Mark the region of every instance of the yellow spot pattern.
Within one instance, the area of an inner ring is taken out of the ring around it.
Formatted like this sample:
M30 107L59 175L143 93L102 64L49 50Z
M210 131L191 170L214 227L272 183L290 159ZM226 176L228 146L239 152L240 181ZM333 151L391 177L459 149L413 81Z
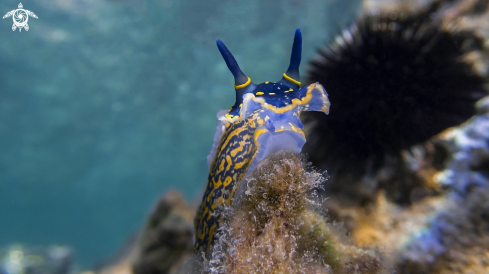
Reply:
M289 111L301 105L305 105L312 99L313 95L312 94L312 90L316 87L314 86L316 85L312 84L308 86L306 96L300 99L296 98L292 100L292 104L282 107L276 107L270 104L266 103L265 99L261 97L257 98L253 98L254 101L260 103L261 107L265 109L268 109L276 113L281 114Z

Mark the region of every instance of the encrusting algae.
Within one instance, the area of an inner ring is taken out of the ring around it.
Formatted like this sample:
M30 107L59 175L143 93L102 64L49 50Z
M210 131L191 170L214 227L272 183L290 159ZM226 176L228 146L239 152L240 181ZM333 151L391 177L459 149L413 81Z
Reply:
M298 154L280 151L259 163L251 175L244 178L243 182L246 186L236 197L231 206L223 208L221 213L224 220L218 230L216 242L212 248L210 256L204 261L204 273L381 273L387 269L385 257L377 250L365 250L345 244L344 231L335 223L327 222L324 213L320 211L320 200L316 191L325 180L321 174L313 170L309 164Z

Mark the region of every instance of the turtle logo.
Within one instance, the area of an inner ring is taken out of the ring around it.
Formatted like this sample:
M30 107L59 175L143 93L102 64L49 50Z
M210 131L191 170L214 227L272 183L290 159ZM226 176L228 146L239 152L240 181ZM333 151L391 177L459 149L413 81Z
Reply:
M11 11L4 15L3 18L4 19L11 16L13 17L13 21L12 30L14 31L18 28L20 32L23 27L27 32L29 29L29 27L27 23L28 21L29 16L33 17L37 19L39 17L32 12L28 10L23 9L23 5L19 2L18 9L14 10Z

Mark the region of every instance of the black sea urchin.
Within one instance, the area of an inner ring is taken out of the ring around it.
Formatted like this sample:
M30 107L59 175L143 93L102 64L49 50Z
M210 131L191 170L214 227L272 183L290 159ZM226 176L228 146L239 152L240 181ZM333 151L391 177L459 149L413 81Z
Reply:
M314 164L327 170L331 177L330 183L335 184L336 179L346 176L358 180L366 175L373 175L386 164L387 159L400 159L401 151L424 141L448 128L463 123L475 113L474 105L484 94L484 79L473 71L472 66L463 60L467 53L482 49L483 41L470 31L451 32L444 30L434 18L440 8L440 4L434 4L425 10L414 13L401 12L385 14L364 15L350 28L342 33L331 46L320 50L318 55L311 63L308 75L308 82L320 82L328 91L332 105L330 114L327 119L320 115L308 114L304 116L305 124L309 126L305 151L309 154Z

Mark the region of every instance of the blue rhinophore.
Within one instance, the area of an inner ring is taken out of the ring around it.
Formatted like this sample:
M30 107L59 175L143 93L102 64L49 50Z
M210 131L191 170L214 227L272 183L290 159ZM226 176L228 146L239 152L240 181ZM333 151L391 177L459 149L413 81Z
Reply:
M277 82L267 82L257 85L251 82L251 79L242 72L234 57L221 40L217 40L217 46L228 68L234 76L235 80L236 102L231 108L229 115L233 116L238 115L243 100L243 96L248 93L252 93L256 96L262 96L267 99L267 103L280 107L291 104L293 98L301 98L299 93L292 93L300 88L300 79L299 68L301 60L302 40L300 29L296 29L289 66L287 70L283 75L282 79Z

